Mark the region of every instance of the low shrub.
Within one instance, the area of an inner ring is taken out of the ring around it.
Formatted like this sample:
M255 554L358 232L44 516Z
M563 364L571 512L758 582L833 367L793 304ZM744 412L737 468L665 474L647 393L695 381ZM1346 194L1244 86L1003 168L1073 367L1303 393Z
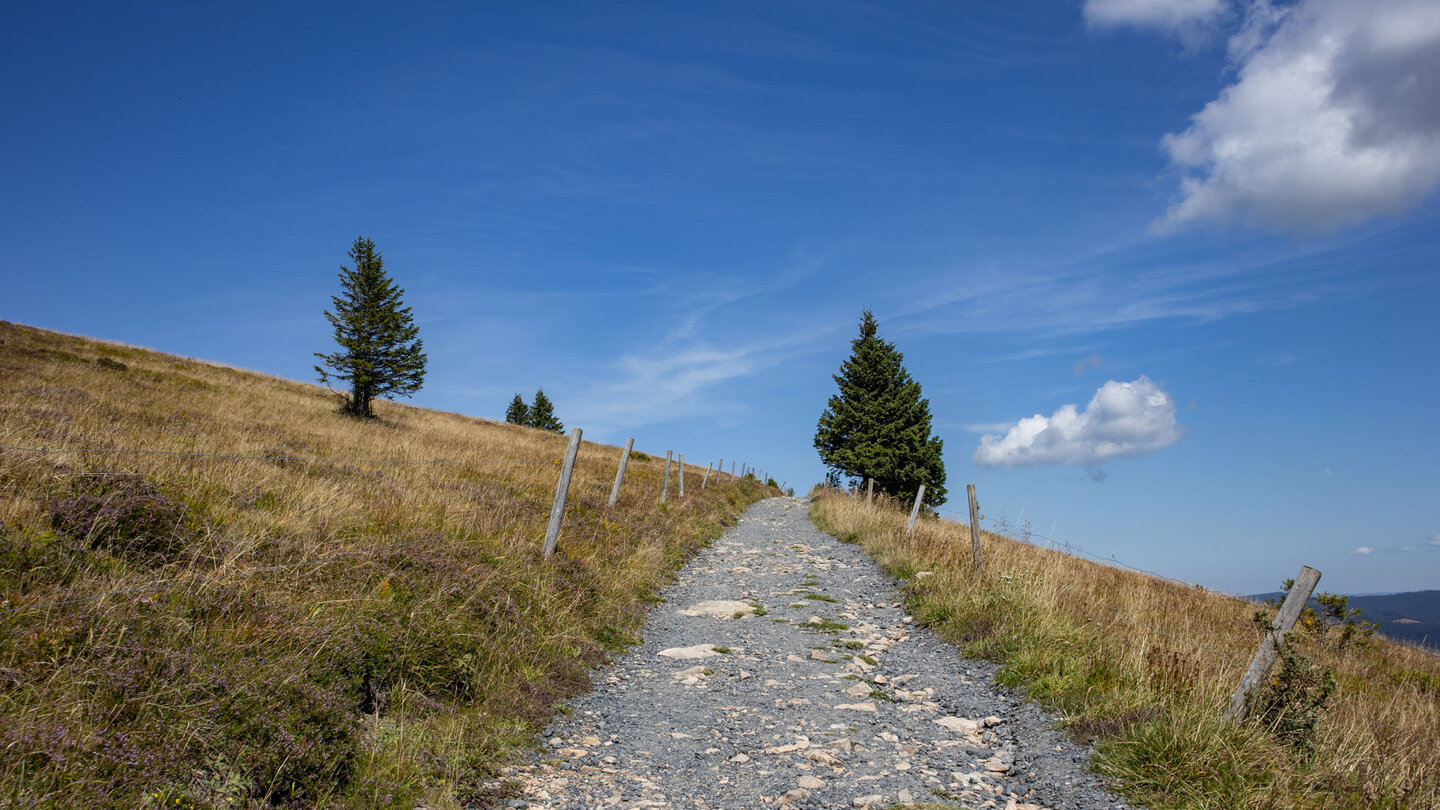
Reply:
M169 558L178 553L187 544L186 509L183 503L165 493L152 481L131 472L102 469L73 479L70 492L65 496L51 500L47 505L52 528L92 549L102 549L121 557L148 560Z

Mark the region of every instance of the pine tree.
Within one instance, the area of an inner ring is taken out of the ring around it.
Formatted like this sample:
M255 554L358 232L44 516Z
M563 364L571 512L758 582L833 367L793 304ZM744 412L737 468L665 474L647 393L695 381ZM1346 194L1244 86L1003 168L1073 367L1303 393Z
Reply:
M556 416L554 412L553 404L542 390L537 390L533 403L530 407L528 425L534 427L559 433L564 433L564 426Z
M864 311L860 326L860 337L852 342L852 354L835 377L840 393L831 397L819 421L814 443L823 463L833 471L860 481L873 477L878 489L905 500L913 500L920 484L926 485L924 504L932 508L944 503L946 494L941 439L931 436L931 417L928 400L922 397L920 385L911 378L895 345L877 337L878 324L870 311Z
M505 422L520 425L529 425L530 409L523 400L520 394L517 393L514 397L506 411L505 418Z
M321 382L328 385L331 377L348 382L352 391L343 398L342 412L363 417L373 417L372 402L377 397L406 396L420 389L424 379L426 360L410 308L402 305L403 292L384 271L382 257L372 241L358 236L348 254L355 268L340 267L341 296L331 296L335 312L323 311L332 326L340 351L332 354L314 353L331 370L315 365Z

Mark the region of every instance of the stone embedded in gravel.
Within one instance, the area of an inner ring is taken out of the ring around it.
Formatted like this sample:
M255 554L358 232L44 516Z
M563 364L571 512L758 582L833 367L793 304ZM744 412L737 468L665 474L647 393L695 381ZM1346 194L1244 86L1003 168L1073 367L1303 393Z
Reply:
M832 707L837 710L849 710L875 713L877 709L875 702L866 702L851 704L840 704Z
M688 647L679 647L666 649L657 653L658 656L676 659L694 659L718 656L720 653L715 652L715 644L699 644Z
M825 783L819 778L809 775L804 775L797 780L797 784L802 788L813 790L821 789L825 787Z
M843 692L852 697L864 697L869 695L873 689L870 686L862 682L858 682Z
M756 612L755 606L745 602L729 600L705 600L697 603L686 609L678 611L679 615L688 616L710 616L730 618L738 614L750 615Z
M861 808L878 807L883 804L885 800L883 795L877 794L856 797L852 801L852 806Z
M728 760L729 762L736 763L745 763L750 761L750 757L742 753L736 755Z
M980 724L976 721L965 718L950 716L936 718L932 721L939 725L952 730L967 733L978 733Z
M834 755L822 749L814 749L806 752L805 757L809 760L821 764L832 766L836 766L841 764L841 760Z
M781 798L782 803L790 803L802 801L808 799L810 795L809 791L803 788L797 788L786 792Z

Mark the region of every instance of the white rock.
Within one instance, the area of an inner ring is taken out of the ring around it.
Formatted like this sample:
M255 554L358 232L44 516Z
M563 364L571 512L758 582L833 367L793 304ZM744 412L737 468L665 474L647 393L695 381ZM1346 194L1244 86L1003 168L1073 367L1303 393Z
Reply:
M806 752L805 757L810 761L825 765L834 766L841 764L841 760L834 755L822 749L814 749Z
M933 720L933 722L946 728L967 733L978 733L980 725L977 721L954 716L945 716Z
M676 659L694 659L712 657L719 655L714 649L715 645L709 644L700 644L689 647L679 648L670 648L659 652L658 656Z
M884 803L884 796L877 794L863 796L857 797L852 800L853 807L878 807Z
M750 761L750 758L745 754L741 753L729 759L729 762L736 763L745 763Z
M679 615L690 616L707 616L732 617L738 612L746 615L753 614L756 610L754 606L744 602L728 600L707 600L695 604L686 609L678 611Z
M865 697L869 695L872 690L870 686L862 682L858 682L845 690L846 694L852 697Z
M672 677L681 678L694 676L701 677L705 675L706 666L698 665L672 673Z
M1002 718L994 715L984 717L983 723L988 728L992 728L999 725L1003 722Z
M851 704L842 704L832 707L836 710L850 710L875 713L878 710L874 702L867 701L866 702Z

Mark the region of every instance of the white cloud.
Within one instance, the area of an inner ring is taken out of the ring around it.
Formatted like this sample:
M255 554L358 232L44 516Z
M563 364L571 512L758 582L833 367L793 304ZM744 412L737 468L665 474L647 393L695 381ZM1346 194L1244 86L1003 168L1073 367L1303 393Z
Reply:
M1233 221L1294 233L1318 232L1415 207L1440 184L1440 4L1432 0L1305 0L1281 9L1259 0L1248 8L1245 24L1230 39L1230 52L1238 79L1198 113L1183 132L1167 134L1161 144L1181 176L1180 197L1159 224L1163 229L1195 221Z
M1440 535L1435 536L1429 540L1429 544L1435 546L1440 546Z
M1354 550L1353 554L1364 555L1368 555L1373 553L1373 549L1367 546L1361 546Z
M1049 417L1038 414L1018 421L1003 436L988 434L982 437L972 458L981 467L1041 465L1082 465L1098 471L1099 465L1110 458L1145 455L1175 444L1183 434L1176 424L1175 402L1148 377L1143 376L1131 382L1107 381L1096 393L1082 413L1075 404L1066 404Z
M1189 27L1210 22L1224 14L1228 8L1227 0L1086 0L1083 11L1087 23L1096 27L1108 27L1129 26L1159 30L1167 32L1182 32Z

